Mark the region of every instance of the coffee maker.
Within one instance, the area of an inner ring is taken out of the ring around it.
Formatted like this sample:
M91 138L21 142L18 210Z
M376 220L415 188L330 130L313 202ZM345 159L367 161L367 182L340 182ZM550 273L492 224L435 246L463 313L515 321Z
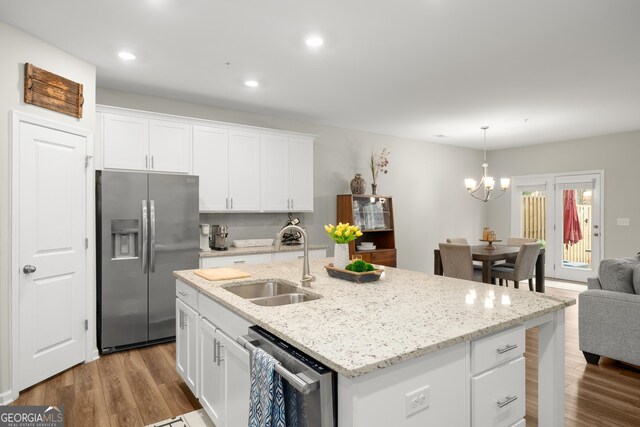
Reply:
M228 232L228 227L225 225L211 225L210 228L209 242L211 249L220 251L224 251L228 250L227 244Z
M210 224L200 224L200 251L206 251L210 250Z

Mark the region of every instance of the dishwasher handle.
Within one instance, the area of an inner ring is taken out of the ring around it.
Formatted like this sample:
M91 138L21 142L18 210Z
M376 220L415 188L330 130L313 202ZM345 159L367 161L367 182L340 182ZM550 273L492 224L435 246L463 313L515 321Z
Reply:
M308 382L285 368L280 362L276 360L275 369L276 372L293 387L301 393L305 395L311 393L319 388L319 381ZM257 348L254 344L258 342L247 336L239 336L236 340L240 345L251 353L250 358Z

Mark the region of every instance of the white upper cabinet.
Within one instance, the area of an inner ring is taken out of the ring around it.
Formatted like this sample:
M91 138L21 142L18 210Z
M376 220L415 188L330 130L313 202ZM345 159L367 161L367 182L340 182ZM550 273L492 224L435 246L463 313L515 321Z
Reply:
M149 162L149 128L147 119L128 116L109 114L104 114L103 119L103 168L113 169L147 170Z
M269 135L263 134L261 138L261 181L262 211L293 211L297 212L313 210L313 141L309 139L293 138L285 136Z
M260 143L259 134L254 132L240 131L233 130L229 132L229 209L232 211L261 211L260 194Z
M199 185L200 211L224 211L228 209L229 182L229 133L228 129L200 126L193 126L193 174L200 176Z
M313 177L313 140L307 139L292 138L289 145L290 177L290 190L291 206L290 210L297 212L304 211L313 211L314 194Z
M191 124L169 121L152 120L128 115L103 114L103 168L108 169L119 169L177 173L189 173L191 168Z
M97 106L96 144L98 148L96 158L96 168L199 175L199 211L204 212L313 212L314 193L313 182L313 151L314 137L310 135L219 122L104 106Z
M151 120L149 124L149 134L150 170L155 171L182 173L189 173L191 161L191 126L183 123L155 120Z
M290 209L289 178L289 138L283 136L265 135L261 135L260 147L261 151L261 177L260 181L262 204L262 211L285 211Z

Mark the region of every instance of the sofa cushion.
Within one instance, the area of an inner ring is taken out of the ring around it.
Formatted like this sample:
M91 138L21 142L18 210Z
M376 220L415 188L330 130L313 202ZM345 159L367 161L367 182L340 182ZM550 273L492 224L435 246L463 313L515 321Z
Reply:
M636 294L640 295L640 263L634 267L633 272L633 287Z
M620 258L603 260L600 265L599 277L603 289L611 291L629 293L634 294L634 290L633 271L635 266L639 264L639 260L636 256L631 258Z

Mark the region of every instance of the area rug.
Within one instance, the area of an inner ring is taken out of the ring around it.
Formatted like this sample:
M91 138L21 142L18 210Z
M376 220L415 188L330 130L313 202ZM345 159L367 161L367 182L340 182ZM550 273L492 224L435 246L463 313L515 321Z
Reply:
M202 409L184 414L174 418L165 420L157 423L151 424L145 427L216 427L203 409Z

